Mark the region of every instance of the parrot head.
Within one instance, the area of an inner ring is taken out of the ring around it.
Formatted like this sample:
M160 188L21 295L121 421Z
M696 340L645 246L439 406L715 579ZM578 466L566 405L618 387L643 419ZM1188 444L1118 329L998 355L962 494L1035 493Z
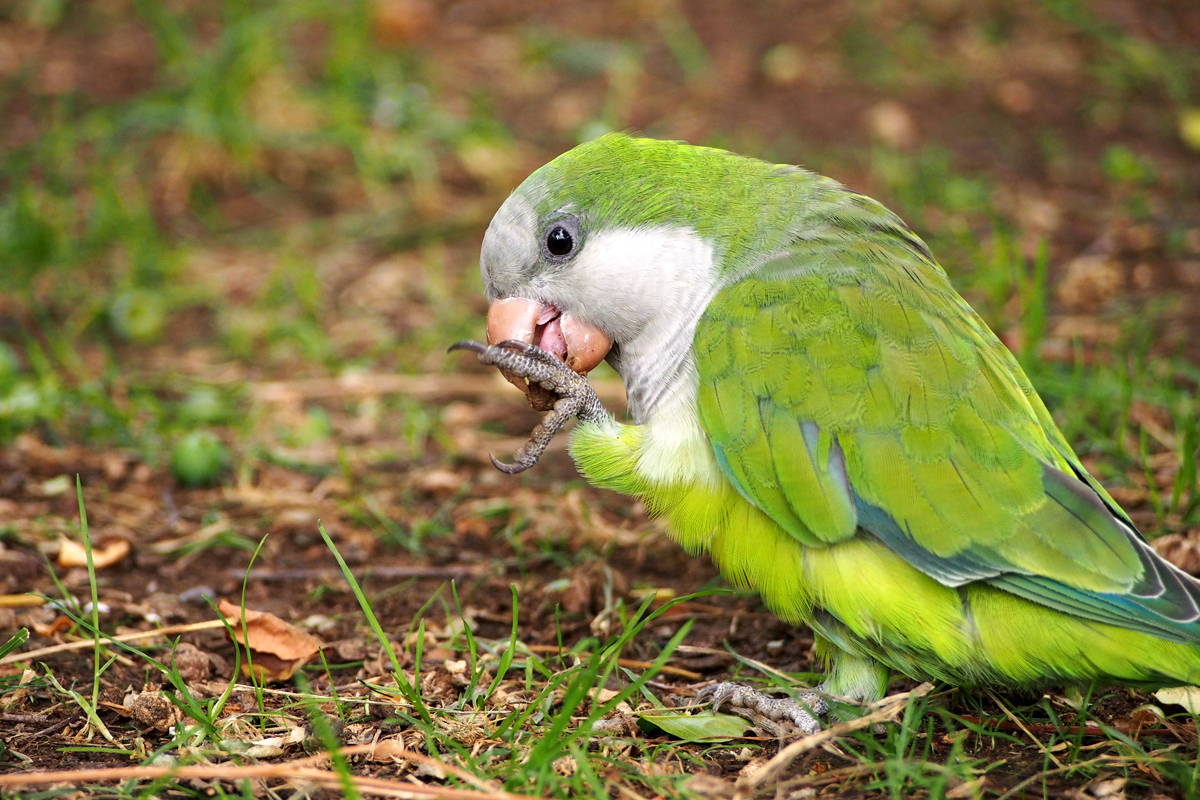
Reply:
M486 233L481 254L481 268L490 302L487 318L486 338L489 345L512 339L536 345L562 361L575 372L585 375L607 357L613 346L613 338L594 322L579 294L578 261L584 245L579 215L563 208L541 220L529 197L530 192L518 190L510 197L495 216ZM530 385L523 379L506 373L508 380L530 396Z
M738 211L747 172L768 165L721 151L612 133L571 150L534 172L500 207L485 234L479 262L490 306L486 334L490 344L513 339L539 346L583 375L606 359L624 379L634 419L643 416L677 377L689 355L694 326L719 285L716 253L731 253L730 232L755 229ZM726 197L713 192L723 184L732 190ZM524 379L508 378L528 394Z

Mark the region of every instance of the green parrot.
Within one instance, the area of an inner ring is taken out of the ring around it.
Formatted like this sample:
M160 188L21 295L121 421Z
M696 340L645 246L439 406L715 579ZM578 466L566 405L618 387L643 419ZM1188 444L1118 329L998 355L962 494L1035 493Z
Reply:
M771 164L711 148L612 134L577 147L534 172L500 207L485 235L479 262L489 301L488 343L458 343L499 368L548 414L507 472L529 468L564 421L578 416L569 451L590 482L639 498L689 553L708 553L728 581L755 589L781 620L811 626L829 671L824 692L860 701L879 700L894 669L916 679L1020 689L1105 682L1154 687L1200 683L1200 583L1159 557L1103 487L1084 468L1012 355L957 292L922 240L882 204L799 167ZM605 358L624 379L632 424L621 423L603 409L583 375Z

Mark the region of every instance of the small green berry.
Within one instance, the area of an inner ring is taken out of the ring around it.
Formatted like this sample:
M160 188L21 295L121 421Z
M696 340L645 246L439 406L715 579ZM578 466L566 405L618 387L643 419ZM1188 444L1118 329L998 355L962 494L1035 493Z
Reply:
M177 482L183 487L201 487L215 484L228 463L228 453L224 445L216 435L208 431L193 431L178 442L172 451L170 465L173 474Z

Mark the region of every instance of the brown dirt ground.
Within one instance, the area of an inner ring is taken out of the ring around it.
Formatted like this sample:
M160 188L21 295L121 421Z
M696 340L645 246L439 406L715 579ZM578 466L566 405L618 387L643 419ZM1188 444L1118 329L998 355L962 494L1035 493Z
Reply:
M462 115L481 93L520 143L513 172L522 174L570 144L572 130L599 110L610 94L605 76L573 76L530 65L521 57L524 32L535 25L552 36L607 38L640 44L646 67L630 97L617 103L616 125L692 141L721 136L735 149L765 148L792 162L817 153L824 169L855 188L887 197L860 154L884 136L873 122L883 101L893 101L911 130L896 142L910 152L933 142L952 151L960 172L987 175L999 186L1001 211L1022 222L1029 250L1039 234L1050 239L1056 294L1050 349L1080 330L1102 341L1108 319L1126 303L1175 298L1161 323L1163 349L1200 343L1200 234L1181 257L1164 245L1170 230L1200 231L1200 160L1174 137L1169 108L1152 92L1117 104L1097 86L1095 45L1028 2L880 2L859 13L853 4L816 2L746 4L717 0L674 5L492 1L430 5L431 19L408 43L424 52L440 99ZM601 626L606 590L627 600L637 588L688 593L718 580L707 560L687 557L626 500L585 486L560 448L520 479L501 476L486 462L487 452L508 453L537 419L478 368L463 362L468 386L433 376L416 394L439 414L449 439L425 438L413 450L405 439L405 391L308 384L324 370L292 359L232 363L214 351L211 313L185 315L162 346L121 351L122 357L145 373L162 369L230 385L244 381L264 417L261 441L271 441L270 426L297 422L312 404L326 408L334 425L334 440L290 449L274 440L271 451L295 459L291 466L249 454L239 474L217 490L179 490L165 469L121 450L90 448L39 429L0 451L0 516L13 532L0 546L0 593L56 593L42 553L55 557L54 533L75 531L76 497L60 476L80 474L94 541L127 540L132 554L99 574L104 629L120 631L213 618L197 590L244 603L309 627L325 641L328 659L367 665L338 675L380 675L378 654L317 530L320 519L364 585L386 630L399 638L426 615L431 668L459 654L437 650L450 617L446 575L457 573L459 598L479 637L499 640L509 635L512 584L519 590L521 637L529 645L576 641ZM651 658L684 616L696 621L688 645L732 649L784 671L813 670L809 634L778 622L751 597L719 595L684 605L636 644L629 658ZM420 291L365 306L350 289L399 271L420 285L419 267L371 244L322 253L321 279L331 301L325 329L353 341L373 325L414 330L437 318ZM19 56L79 64L93 54L95 67L76 71L86 91L105 98L127 96L155 80L143 30L129 22L104 33L69 29L22 43ZM931 19L925 51L956 66L957 78L932 80L918 69L903 71L883 85L865 82L838 56L845 31L856 25L878 46L912 13ZM40 768L125 764L123 757L60 752L80 732L80 721L40 734L75 713L44 694L4 711L5 738ZM1165 1L1094 3L1098 17L1165 45L1200 46L1200 7ZM1102 180L1096 165L1106 146L1118 141L1149 157L1171 178L1155 188L1151 218L1134 221L1125 210L1126 196ZM214 286L234 306L257 294L264 271L256 253L222 250L198 256L191 275ZM444 154L442 182L424 213L467 203L493 209L512 179L491 186L453 154ZM1041 769L1042 756L1029 748L979 737L968 750L974 758L1008 761L988 777L999 790ZM684 15L707 50L711 66L701 79L685 77L660 34L675 13ZM1084 252L1101 252L1116 266L1114 286L1079 300L1064 289L1068 263ZM0 609L0 637L28 625L36 647L70 638L57 611ZM794 81L771 81L759 67L762 53L779 42L796 42L814 55ZM475 216L443 253L452 284L471 270L486 216ZM126 689L159 680L136 661L118 660L103 677L104 697L118 705ZM64 685L90 684L90 650L48 657L45 662ZM433 530L415 555L393 540L359 500L368 494L378 504L374 513L406 530L425 525ZM208 680L228 679L233 649L222 633L204 632L182 638L219 657ZM731 659L697 655L672 662L712 680L728 674ZM1145 697L1116 693L1094 715L1119 725ZM979 38L978 22L995 17L1011 34L1003 48ZM733 776L743 765L729 749L710 756L712 774ZM847 763L822 753L798 764L800 774L842 768ZM213 539L226 532L266 542L258 556ZM37 133L16 102L5 141ZM360 201L352 194L303 206L302 213L329 213ZM249 209L250 220L283 225L292 208ZM78 596L86 586L86 572L58 568L61 583ZM695 681L664 677L657 693L688 695ZM1049 134L1066 144L1064 156L1048 160L1040 144ZM235 211L246 194L233 183L217 198ZM1045 791L1058 794L1081 781L1055 777ZM857 791L834 781L825 789L852 798ZM108 709L101 716L118 727L132 724ZM0 773L24 769L22 763L0 759ZM7 22L0 36L16 42L19 33ZM951 700L951 709L968 715L972 706ZM26 323L10 306L6 320ZM987 700L982 710L1004 716Z

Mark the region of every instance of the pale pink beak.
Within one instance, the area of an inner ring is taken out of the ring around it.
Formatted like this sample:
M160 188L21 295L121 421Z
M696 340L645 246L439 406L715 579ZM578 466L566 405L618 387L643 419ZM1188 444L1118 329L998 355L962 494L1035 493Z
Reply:
M508 340L516 340L535 345L561 360L572 370L582 375L586 374L604 360L612 345L611 340L598 328L552 306L521 298L502 298L491 303L487 317L486 339L489 345ZM529 386L525 379L505 374L506 378L528 395Z

